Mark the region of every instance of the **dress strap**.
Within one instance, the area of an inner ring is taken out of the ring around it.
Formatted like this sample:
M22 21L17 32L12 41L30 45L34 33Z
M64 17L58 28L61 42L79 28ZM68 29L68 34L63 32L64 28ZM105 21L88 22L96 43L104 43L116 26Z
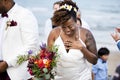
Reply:
M79 39L84 46L86 47L86 44L84 43L80 37L81 36L80 33L80 27L78 30L79 35L78 33L79 37Z
M62 32L61 28L60 30L59 37L61 36Z

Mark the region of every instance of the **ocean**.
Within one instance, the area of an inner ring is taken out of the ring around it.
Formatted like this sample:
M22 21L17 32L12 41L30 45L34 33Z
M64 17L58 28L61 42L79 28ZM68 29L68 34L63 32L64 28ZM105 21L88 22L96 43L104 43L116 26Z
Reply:
M115 27L120 27L120 0L72 0L77 4L80 9L82 17L89 25L96 41L97 49L99 49L101 47L106 47L112 51L118 51L118 49L114 40L112 39L111 34L112 33L114 32ZM29 9L33 12L37 19L39 24L39 30L41 42L44 36L43 29L44 31L45 21L52 16L53 10L52 12L53 3L59 0L15 0L17 3Z

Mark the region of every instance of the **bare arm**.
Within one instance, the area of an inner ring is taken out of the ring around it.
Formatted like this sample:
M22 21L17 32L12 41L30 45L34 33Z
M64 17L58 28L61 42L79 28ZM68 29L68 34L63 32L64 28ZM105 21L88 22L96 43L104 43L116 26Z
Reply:
M48 37L47 41L48 47L51 47L54 43L55 39L54 41L54 31L51 31Z
M86 48L84 47L81 50L82 51L86 59L88 60L90 63L95 64L97 63L97 49L96 49L96 43L92 34L90 31L87 31L87 33L86 33L86 40L85 40L85 43L86 43ZM86 49L87 48L87 49Z
M47 40L48 47L52 47L56 39L60 33L60 28L59 27L54 29L50 32L50 33Z

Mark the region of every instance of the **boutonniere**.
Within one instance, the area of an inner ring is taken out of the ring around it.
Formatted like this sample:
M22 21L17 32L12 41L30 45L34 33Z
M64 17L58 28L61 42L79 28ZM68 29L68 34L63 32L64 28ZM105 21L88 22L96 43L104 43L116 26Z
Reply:
M7 24L6 31L8 27L10 27L17 26L17 22L13 20L12 21L8 20L10 21L7 21Z

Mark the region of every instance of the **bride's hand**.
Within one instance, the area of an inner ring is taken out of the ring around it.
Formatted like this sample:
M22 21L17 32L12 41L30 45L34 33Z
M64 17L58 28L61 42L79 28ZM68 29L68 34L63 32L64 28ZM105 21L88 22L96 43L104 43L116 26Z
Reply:
M75 40L72 44L72 48L79 49L81 50L84 46L85 47L82 42L78 39L79 40Z
M77 38L73 41L67 40L64 42L64 44L67 50L68 49L72 48L75 49L80 49L81 50L84 46L81 41Z
M65 42L64 40L64 45L66 49L70 49L72 46L72 42L68 40L66 40Z

